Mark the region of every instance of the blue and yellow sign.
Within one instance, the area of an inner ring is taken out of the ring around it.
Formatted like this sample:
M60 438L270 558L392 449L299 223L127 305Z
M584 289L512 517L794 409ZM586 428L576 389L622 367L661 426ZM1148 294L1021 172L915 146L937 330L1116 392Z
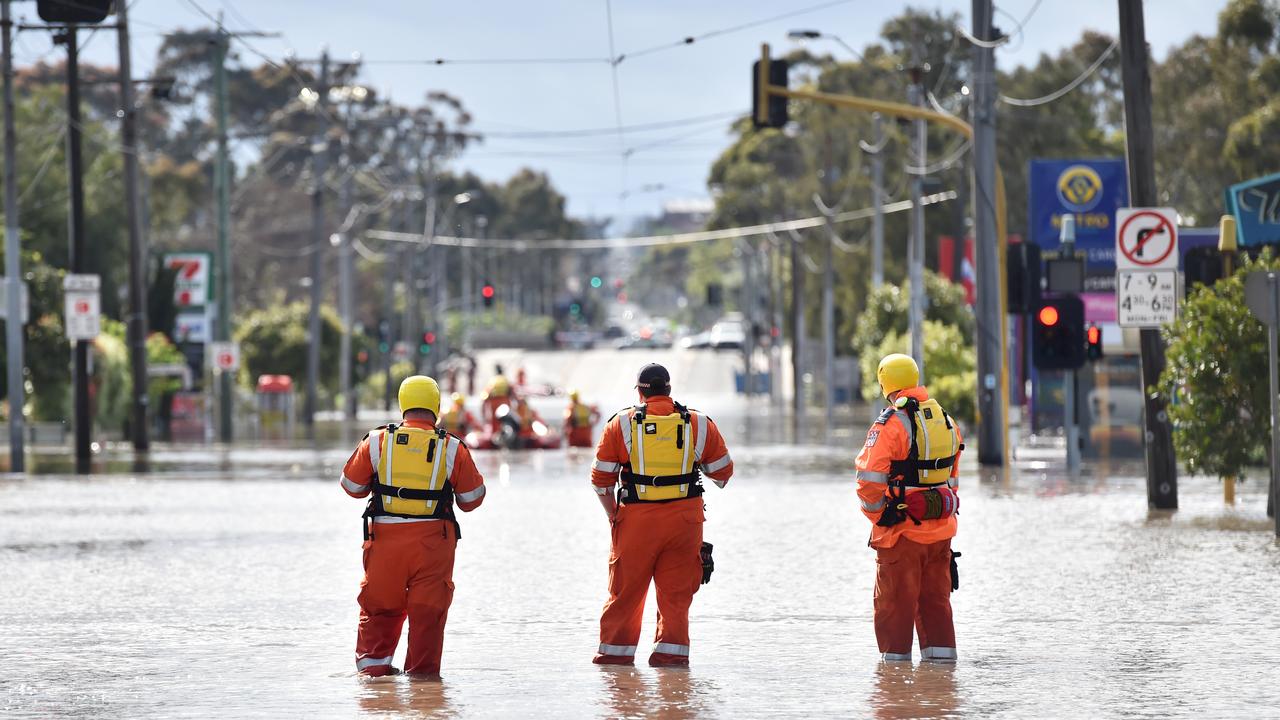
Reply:
M1127 176L1124 161L1119 159L1060 160L1035 159L1029 163L1029 227L1031 240L1045 250L1057 250L1062 217L1067 214L1075 215L1077 249L1086 253L1087 262L1091 269L1114 269L1115 228L1114 221L1116 208L1128 206Z

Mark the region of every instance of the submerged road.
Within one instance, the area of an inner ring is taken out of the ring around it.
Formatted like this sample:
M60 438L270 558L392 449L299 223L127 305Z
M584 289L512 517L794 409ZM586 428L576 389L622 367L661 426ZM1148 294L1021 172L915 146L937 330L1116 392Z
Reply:
M353 666L362 503L342 494L335 478L360 432L320 447L172 448L153 453L150 473L118 472L84 479L55 474L0 479L0 716L28 718L312 717L659 717L1261 717L1280 713L1274 649L1280 646L1280 552L1264 516L1263 482L1245 482L1235 510L1223 509L1216 480L1190 477L1180 483L1182 509L1173 515L1147 513L1143 483L1134 468L1097 468L1075 478L1033 464L985 479L968 460L963 467L960 537L962 587L954 596L960 662L954 666L881 666L870 621L875 562L851 481L852 448L788 445L770 440L773 423L723 398L691 396L723 424L739 471L726 490L708 488L706 538L716 546L716 574L693 601L691 669L601 668L591 665L606 588L609 529L587 481L590 454L581 452L476 453L490 488L485 504L463 522L441 682L358 679ZM646 613L645 639L653 633L652 603Z

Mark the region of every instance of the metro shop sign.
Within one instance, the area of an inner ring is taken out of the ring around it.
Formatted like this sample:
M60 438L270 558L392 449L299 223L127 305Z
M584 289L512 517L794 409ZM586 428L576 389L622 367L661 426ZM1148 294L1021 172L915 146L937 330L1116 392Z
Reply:
M174 303L179 308L189 308L205 306L213 301L212 274L212 253L203 252L165 253L163 261L165 268L176 271L174 283Z
M1120 159L1100 159L1060 160L1036 159L1029 163L1029 224L1031 239L1045 251L1057 250L1063 217L1071 214L1075 219L1077 249L1085 252L1088 264L1098 270L1113 271L1115 262L1114 245L1115 231L1114 220L1116 209L1128 206L1127 178L1124 161Z

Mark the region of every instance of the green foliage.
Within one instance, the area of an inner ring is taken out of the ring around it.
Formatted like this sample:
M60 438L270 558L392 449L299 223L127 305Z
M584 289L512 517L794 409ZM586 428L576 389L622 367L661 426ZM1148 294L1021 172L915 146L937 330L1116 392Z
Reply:
M973 422L976 410L976 352L972 344L965 342L962 331L958 327L935 320L926 320L923 327L925 346L925 384L931 394L950 415L963 422ZM884 335L877 346L860 356L859 361L863 377L863 392L866 399L874 401L881 398L876 373L877 366L884 356L893 353L908 353L910 346L909 334L895 330Z
M1191 472L1222 476L1240 475L1248 466L1264 463L1269 439L1268 356L1265 326L1251 314L1244 300L1244 275L1253 270L1280 269L1280 261L1266 254L1256 262L1246 263L1231 277L1220 281L1211 287L1198 287L1184 304L1177 320L1164 328L1167 366L1159 381L1162 393L1174 399L1168 409L1174 424L1175 451Z
M303 383L306 377L307 339L309 308L308 303L296 302L288 305L274 305L252 312L242 319L235 332L235 338L240 343L243 368L241 381L254 382L261 374L280 374L292 377L295 383ZM332 307L322 306L321 311L320 364L320 386L331 393L337 391L341 321Z
M93 364L91 382L94 419L98 427L111 430L122 429L129 415L132 385L126 340L126 328L124 323L103 317L101 328L102 332L93 343Z
M168 336L161 332L151 332L146 341L146 347L149 367L172 364L185 364L186 358ZM170 377L154 377L149 380L148 387L148 398L151 412L158 413L165 396L181 389L182 385L180 378Z
M901 286L886 284L871 292L866 302L866 308L857 319L857 328L853 333L853 348L860 357L875 353L889 335L909 335L909 283ZM933 272L927 270L924 275L926 300L925 319L954 327L959 331L962 345L972 346L974 342L974 318L971 308L967 305L964 289Z

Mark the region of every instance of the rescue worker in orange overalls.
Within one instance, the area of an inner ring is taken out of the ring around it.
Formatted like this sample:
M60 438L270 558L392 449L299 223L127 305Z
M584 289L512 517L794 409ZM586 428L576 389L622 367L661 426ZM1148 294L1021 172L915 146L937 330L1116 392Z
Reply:
M733 464L723 439L715 424L703 414L685 408L670 397L670 375L662 365L650 364L641 369L636 385L642 404L621 411L608 422L598 444L591 480L612 525L612 548L609 563L609 598L602 611L600 644L595 664L633 665L641 628L642 613L651 581L656 585L657 611L656 643L648 661L651 666L688 666L690 645L688 613L695 591L709 579L711 568L710 545L702 542L703 504L700 470L723 488L733 473ZM620 480L617 500L612 491Z
M518 423L518 436L525 445L532 445L540 436L537 425L541 425L545 430L545 426L540 417L524 398L516 399L515 416Z
M491 430L496 431L498 427L497 411L501 406L506 405L512 414L516 409L515 404L516 396L507 378L500 373L492 379L481 407L483 420L490 425Z
M869 543L877 551L877 572L874 599L874 627L884 661L912 661L912 627L918 636L923 661L954 662L957 657L950 594L959 584L950 543L957 531L959 457L964 447L957 425L921 385L918 365L908 355L892 354L883 358L876 371L881 391L890 404L871 427L856 461L857 491L863 513L874 523Z
M365 513L364 576L358 598L360 613L356 646L357 672L371 677L397 673L391 663L406 617L410 623L405 672L413 675L438 676L445 625L454 590L452 578L456 545L460 535L453 505L468 513L482 504L485 494L484 482L465 444L435 425L440 406L440 389L432 378L412 375L401 383L398 398L403 421L375 429L364 438L344 467L341 485L351 497L370 497Z
M479 425L475 418L465 407L465 397L460 393L453 393L452 398L452 406L441 415L439 426L451 434L464 439L468 433L478 429Z
M591 447L593 443L593 429L601 416L596 406L589 406L581 402L579 391L575 389L570 391L569 396L570 404L566 410L564 426L569 447Z

